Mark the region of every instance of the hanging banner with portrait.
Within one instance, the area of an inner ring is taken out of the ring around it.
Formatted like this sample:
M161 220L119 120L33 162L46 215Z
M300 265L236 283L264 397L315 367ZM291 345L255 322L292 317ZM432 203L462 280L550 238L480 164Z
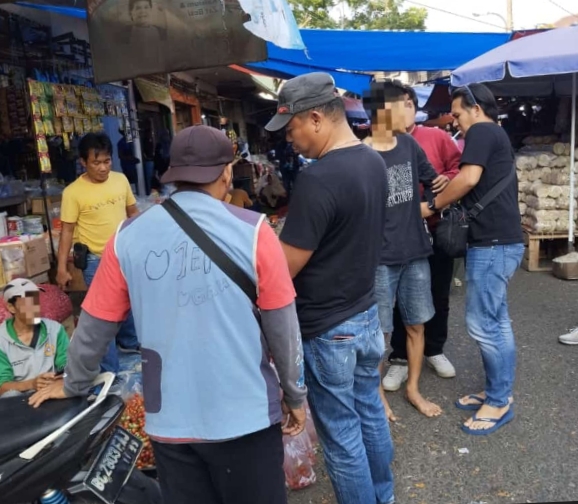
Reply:
M266 42L252 33L244 25L251 21L251 15L245 13L237 0L87 0L88 23L95 79L97 83L116 81L154 74L222 66L237 63L262 61L267 59Z

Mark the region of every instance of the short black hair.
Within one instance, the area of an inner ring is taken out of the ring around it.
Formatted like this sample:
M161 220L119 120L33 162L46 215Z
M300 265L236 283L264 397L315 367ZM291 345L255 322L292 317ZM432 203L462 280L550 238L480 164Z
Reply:
M458 98L462 98L462 106L465 108L470 109L477 105L481 108L485 115L495 122L498 120L498 106L495 97L489 88L483 84L477 83L460 87L453 90L451 98L452 102Z
M96 157L97 156L104 153L112 156L113 150L112 144L110 138L104 133L94 133L90 132L83 136L78 145L79 157L85 161L87 161L91 150L93 150Z
M419 103L416 91L410 86L408 85L404 85L405 92L409 97L409 99L413 102L415 109L416 113L418 111Z
M339 96L327 103L302 112L296 115L300 116L304 115L311 111L316 111L334 120L341 119L345 119L346 117L345 105L343 99Z
M133 12L132 11L136 3L143 2L143 1L149 3L149 4L152 9L152 0L129 0L129 12Z
M7 303L8 304L15 306L17 301L17 300L21 298L21 296L14 296L8 300Z
M383 81L371 81L369 90L365 91L363 95L363 106L365 110L370 112L373 123L376 121L377 111L384 108L386 103L404 100L406 92L405 87L400 81L394 80L387 80Z

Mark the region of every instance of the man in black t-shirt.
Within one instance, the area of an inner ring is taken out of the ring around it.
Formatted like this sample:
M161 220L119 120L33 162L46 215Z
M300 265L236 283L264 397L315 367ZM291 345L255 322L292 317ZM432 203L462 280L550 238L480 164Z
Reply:
M465 137L465 145L461 160L461 170L444 191L429 204L422 204L422 214L426 217L460 199L468 211L497 184L508 176L512 180L501 193L494 198L470 224L469 245L466 260L467 295L466 304L466 324L470 336L477 341L482 355L486 377L485 391L460 398L456 403L457 408L478 412L461 427L465 432L475 435L486 435L495 431L513 419L513 390L516 360L516 348L508 310L507 289L509 282L520 264L524 252L523 239L517 199L518 185L514 170L514 153L506 132L496 124L498 113L497 104L490 90L480 83L456 89L452 96L452 113L461 132Z
M405 133L405 89L401 83L394 82L371 82L370 91L364 94L364 107L372 113L372 147L386 160L389 192L386 202L386 221L383 230L383 243L375 283L382 329L385 334L391 334L393 330L393 313L396 300L400 308L401 315L407 334L408 378L406 394L408 400L419 412L429 417L441 415L441 408L423 397L419 391L419 380L423 363L425 342L424 326L435 314L431 290L431 278L428 257L432 255L433 251L427 227L421 216L420 198L420 183L424 186L428 201L433 199L432 186L439 176L428 160L423 150L411 136ZM450 181L447 177L440 176L444 179L441 189Z
M380 375L378 367L385 352L374 292L374 280L380 254L380 243L385 221L387 182L384 160L378 154L357 139L347 123L343 101L336 92L332 77L324 73L311 73L287 81L280 92L277 113L266 127L270 132L286 128L287 139L298 153L317 161L303 171L297 179L281 239L297 293L297 308L303 340L305 371L309 402L322 446L328 471L339 504L394 503L393 475L390 467L393 457L393 446L385 413L379 394Z

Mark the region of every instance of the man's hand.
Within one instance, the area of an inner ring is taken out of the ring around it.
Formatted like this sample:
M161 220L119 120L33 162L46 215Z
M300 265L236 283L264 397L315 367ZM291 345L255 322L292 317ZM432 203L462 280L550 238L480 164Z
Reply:
M287 423L282 430L284 435L296 436L302 432L305 428L306 421L307 417L305 408L306 407L302 406L297 409L291 409L283 400L282 405L283 412L288 415Z
M59 270L56 277L56 281L58 286L64 291L67 285L72 279L72 277L68 270L61 271Z
M51 372L49 373L44 373L35 378L34 383L35 387L33 388L38 391L48 386L53 383L56 378L55 374Z
M447 186L449 184L450 180L447 176L443 175L439 175L436 179L433 180L432 185L432 189L435 194L442 192Z
M62 380L53 380L49 385L38 391L29 398L29 404L35 408L37 408L43 403L47 400L52 399L63 399L67 398L64 389L64 385Z
M430 217L436 213L428 207L428 202L422 202L421 205L421 214L422 218L426 218Z

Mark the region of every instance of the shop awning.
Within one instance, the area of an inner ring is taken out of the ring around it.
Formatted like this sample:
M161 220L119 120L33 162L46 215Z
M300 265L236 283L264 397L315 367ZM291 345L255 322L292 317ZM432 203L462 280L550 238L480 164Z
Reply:
M507 42L511 35L507 33L455 33L415 31L373 31L351 30L324 30L302 29L301 33L308 52L282 49L268 43L268 53L269 61L261 65L275 62L327 68L335 70L344 69L351 71L426 71L451 70L490 50Z

